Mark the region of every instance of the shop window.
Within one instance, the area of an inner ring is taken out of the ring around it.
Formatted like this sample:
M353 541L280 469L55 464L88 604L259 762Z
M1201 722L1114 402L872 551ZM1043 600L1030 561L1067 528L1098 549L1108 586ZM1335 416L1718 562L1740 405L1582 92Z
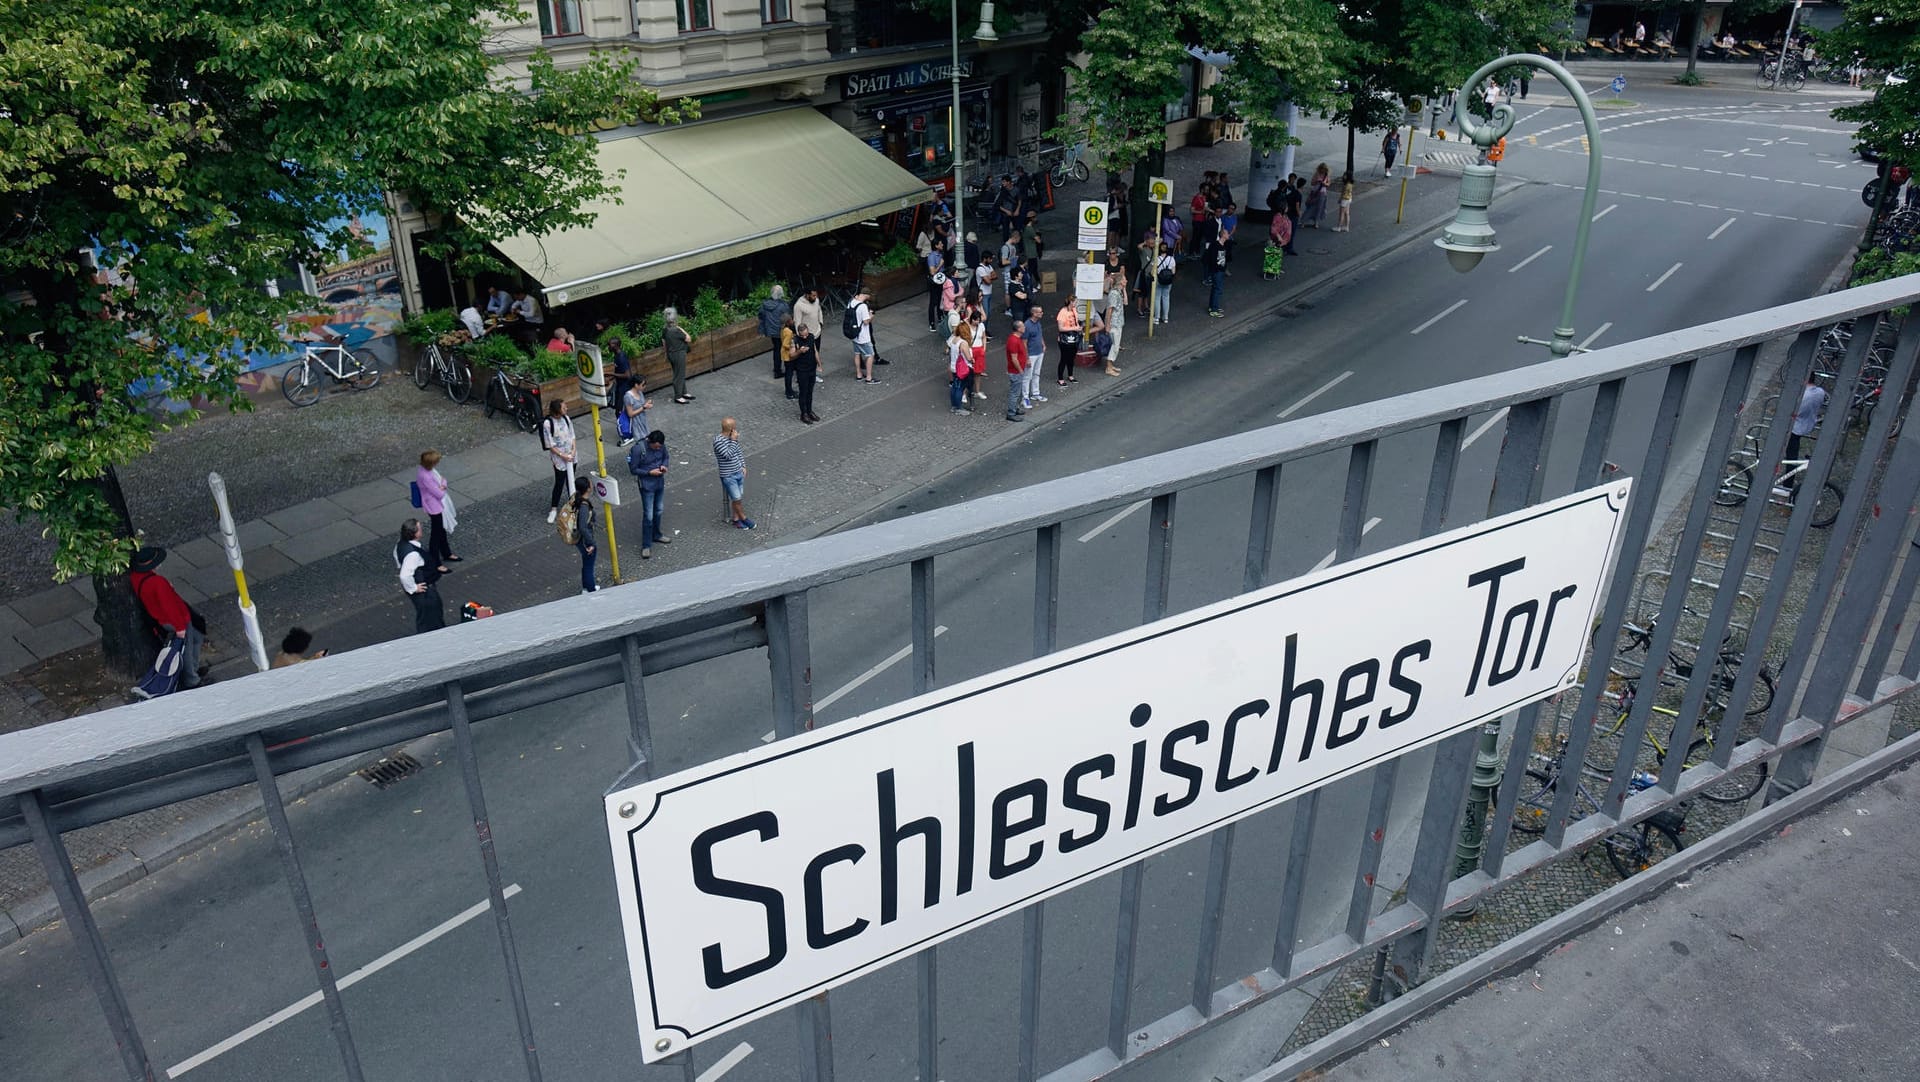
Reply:
M1197 62L1189 61L1185 66L1182 97L1176 102L1170 102L1165 105L1165 121L1169 123L1190 119L1195 115L1196 103L1198 95L1199 66Z
M578 0L539 0L537 6L542 37L576 36L584 33Z
M676 0L678 28L681 32L687 32L713 29L711 0Z
M791 0L763 0L763 21L767 23L782 23L792 21Z

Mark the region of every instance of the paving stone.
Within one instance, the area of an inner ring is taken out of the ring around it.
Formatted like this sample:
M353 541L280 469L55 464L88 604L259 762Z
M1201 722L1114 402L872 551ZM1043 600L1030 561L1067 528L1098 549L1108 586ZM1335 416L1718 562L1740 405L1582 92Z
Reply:
M342 517L296 536L287 538L273 545L283 554L297 564L310 564L341 552L372 539L376 536L373 532L351 520Z
M470 476L486 467L485 459L477 460L467 453L442 459L438 467L440 473L450 484L459 480Z
M462 477L469 477L491 471L507 471L518 456L495 443L482 445L461 453L456 460L471 468Z
M296 539L302 535L351 517L350 513L327 497L301 503L266 516L264 520L288 537Z
M37 660L33 653L11 636L0 636L0 672L13 673L30 665Z
M330 497L333 502L341 506L351 515L356 515L390 503L397 498L406 499L408 494L406 486L389 478L383 478L345 490Z
M225 564L224 547L212 536L203 536L192 540L170 550L170 558L178 558L194 567L206 567Z
M231 570L223 562L213 567L195 568L173 576L177 588L182 585L189 585L202 595L202 599L220 597L237 592Z
M420 518L424 523L428 515L421 509L413 507L407 499L404 498L356 516L351 521L375 536L389 536L397 540L399 525L409 518Z
M19 613L10 605L0 605L0 636L9 636L18 631L27 629L32 626L31 622Z
M61 584L12 602L11 607L33 627L50 625L62 618L91 610L95 604L91 598L84 599L67 585Z
M92 577L89 575L73 578L64 585L76 593L90 611L97 603L97 597L94 589Z
M238 524L237 535L243 550L249 551L270 546L286 538L287 534L264 520L256 519ZM219 544L218 537L211 537L215 544Z
M299 565L289 558L281 551L271 546L245 552L244 566L249 581L264 581L281 576L297 569Z
M31 628L16 634L13 639L39 659L44 659L97 640L99 636L98 628L90 621L68 616L55 621Z
M464 514L465 508L526 487L529 483L529 479L513 472L503 470L474 475L451 487L457 504Z

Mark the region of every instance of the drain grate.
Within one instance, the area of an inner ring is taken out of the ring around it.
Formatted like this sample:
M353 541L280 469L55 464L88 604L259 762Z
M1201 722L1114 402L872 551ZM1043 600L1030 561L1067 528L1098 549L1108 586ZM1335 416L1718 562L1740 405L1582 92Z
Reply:
M420 771L422 764L411 756L403 752L383 759L371 766L364 768L357 773L377 788L384 789Z

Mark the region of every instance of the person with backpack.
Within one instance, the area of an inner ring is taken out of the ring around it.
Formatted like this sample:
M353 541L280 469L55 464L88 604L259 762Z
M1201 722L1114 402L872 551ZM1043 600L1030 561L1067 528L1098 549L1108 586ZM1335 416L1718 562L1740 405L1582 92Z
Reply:
M1164 325L1169 322L1171 287L1177 275L1177 261L1171 250L1162 250L1154 264L1155 283L1154 296L1154 324Z
M569 540L580 554L582 594L597 592L596 559L597 550L594 533L596 506L592 499L592 483L590 478L583 476L576 479L573 495L566 507L559 525L562 539Z
M403 522L393 556L398 572L399 583L415 609L415 634L445 627L444 607L436 585L440 573L429 564L421 541L422 525L417 518L409 518Z
M635 443L638 435L649 430L649 414L652 407L651 399L645 393L644 378L636 377L628 386L619 403L619 411L621 438L619 447L627 447Z
M159 647L165 648L171 638L180 654L176 687L189 689L200 685L208 668L199 662L205 627L204 621L178 593L168 579L156 573L157 567L166 559L167 550L160 546L146 546L138 549L133 556L129 584L149 620L149 630ZM152 681L144 681L134 692L137 697L148 698L176 690L170 680L156 687Z
M843 314L843 335L852 340L856 381L876 385L879 381L872 376L875 362L875 349L872 337L872 314L869 302L869 294L862 289L850 300Z
M648 433L644 444L629 451L628 466L637 479L643 519L641 558L650 560L654 543L670 544L672 540L663 534L664 485L670 462L663 433L657 429Z
M576 433L562 401L555 399L549 402L546 413L539 429L542 446L547 450L554 475L550 497L550 508L547 523L554 523L564 498L573 490L576 455Z

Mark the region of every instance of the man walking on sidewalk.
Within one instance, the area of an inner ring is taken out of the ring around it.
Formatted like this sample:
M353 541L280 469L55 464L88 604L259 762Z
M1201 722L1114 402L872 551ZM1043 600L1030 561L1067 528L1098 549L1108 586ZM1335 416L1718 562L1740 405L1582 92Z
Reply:
M393 557L397 567L399 582L414 607L416 634L444 627L444 606L435 584L440 574L427 564L421 540L422 525L418 519L410 518L403 522Z
M722 420L719 434L713 439L713 447L731 524L740 529L750 530L755 528L755 523L745 516L743 503L745 470L744 453L740 445L736 420L730 416Z

